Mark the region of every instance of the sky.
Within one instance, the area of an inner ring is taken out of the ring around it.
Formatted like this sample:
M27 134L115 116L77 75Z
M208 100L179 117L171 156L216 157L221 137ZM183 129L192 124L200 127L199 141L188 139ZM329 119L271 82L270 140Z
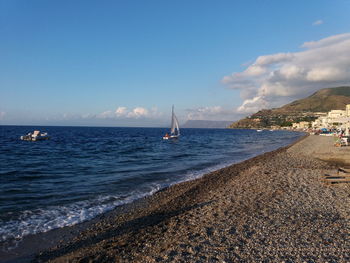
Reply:
M190 119L219 120L236 120L264 108L276 107L311 94L321 88L350 84L350 0L310 0L306 1L252 0L239 1L223 0L181 0L177 1L159 0L92 1L0 0L0 124L30 125L138 126L161 127L169 126L172 104L181 124Z

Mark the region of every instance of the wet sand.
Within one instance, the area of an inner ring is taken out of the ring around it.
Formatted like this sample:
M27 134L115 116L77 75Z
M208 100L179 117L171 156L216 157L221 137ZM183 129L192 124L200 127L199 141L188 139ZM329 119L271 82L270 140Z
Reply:
M350 262L350 184L326 185L320 180L324 174L334 171L340 163L331 159L342 157L342 164L350 165L350 160L343 157L350 152L350 147L334 148L332 137L309 136L289 147L285 147L228 167L206 175L199 179L175 185L146 198L102 216L81 226L78 232L77 227L71 228L73 232L52 248L36 254L32 262L220 262Z

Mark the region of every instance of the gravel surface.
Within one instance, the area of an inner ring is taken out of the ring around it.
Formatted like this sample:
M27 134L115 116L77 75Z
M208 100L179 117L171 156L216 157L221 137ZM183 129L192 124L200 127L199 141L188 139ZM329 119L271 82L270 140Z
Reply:
M63 242L56 247L38 254L33 262L213 262L350 262L350 184L326 185L320 180L325 173L335 171L336 164L315 159L313 152L326 152L330 155L333 150L332 139L318 136L310 136L288 148L283 148L217 171L196 180L175 185L137 203L129 212L107 215L93 224L70 242Z

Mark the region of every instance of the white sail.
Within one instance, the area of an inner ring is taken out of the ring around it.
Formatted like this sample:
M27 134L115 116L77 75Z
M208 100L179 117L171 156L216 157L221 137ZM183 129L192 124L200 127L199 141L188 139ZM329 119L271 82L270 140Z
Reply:
M175 114L174 113L174 105L172 108L172 113L171 128L171 135L176 135L180 135L179 125L178 120ZM177 130L177 134L176 133Z
M174 115L175 129L176 131L177 129L177 134L179 137L180 133L179 125L176 115L175 117L175 113Z

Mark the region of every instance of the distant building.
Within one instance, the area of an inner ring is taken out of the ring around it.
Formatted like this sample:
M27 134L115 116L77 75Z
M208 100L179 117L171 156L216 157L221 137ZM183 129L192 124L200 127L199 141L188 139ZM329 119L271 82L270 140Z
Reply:
M328 117L330 119L336 119L341 117L345 117L346 115L346 111L344 110L331 110L328 114L327 118Z
M346 117L350 117L350 104L349 104L347 105L346 106Z
M303 121L302 122L296 123L292 123L292 128L295 129L308 129L310 124L309 122Z
M328 113L326 112L316 112L312 114L314 115L312 116L319 117L323 117L327 116Z
M328 118L326 117L319 117L319 118L312 122L311 127L312 125L312 128L316 129L320 128L324 128L328 127Z
M332 110L328 112L326 116L322 116L317 119L311 124L313 129L330 128L337 128L344 129L346 124L350 121L350 104L346 105L346 106L345 110Z

